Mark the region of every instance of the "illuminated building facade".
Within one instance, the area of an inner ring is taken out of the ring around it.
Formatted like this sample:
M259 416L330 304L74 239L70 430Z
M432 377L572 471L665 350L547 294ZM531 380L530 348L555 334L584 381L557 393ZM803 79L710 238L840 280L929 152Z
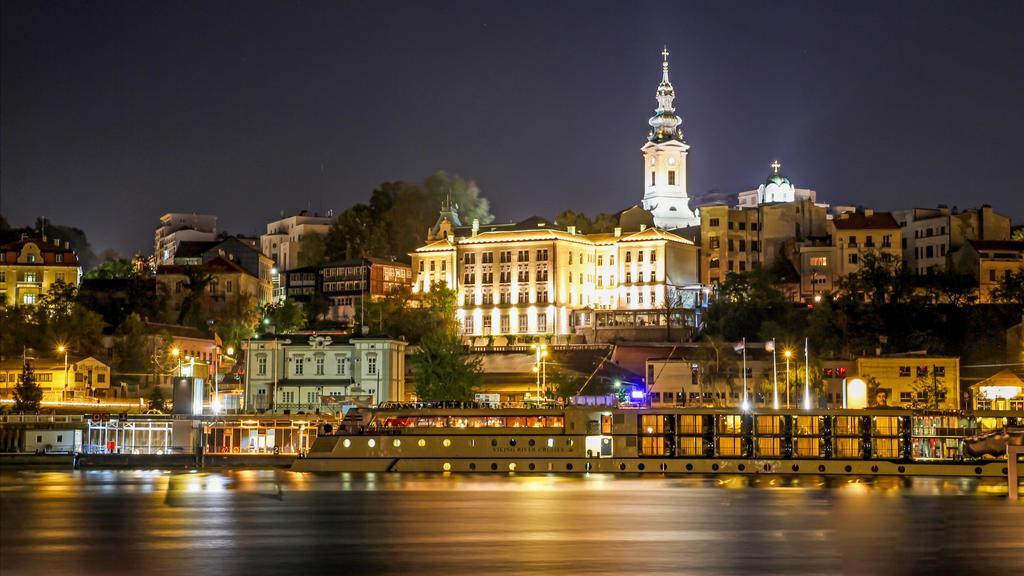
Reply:
M67 242L33 239L23 236L21 240L0 246L0 305L10 306L35 304L40 296L46 293L55 282L63 282L77 286L81 277L81 271L76 254Z
M699 216L689 206L687 187L687 158L689 146L684 139L681 126L682 118L677 115L674 105L675 91L669 79L669 53L666 48L662 53L662 79L656 94L658 105L653 116L649 119L650 131L646 143L642 146L644 187L643 208L653 213L655 225L660 228L673 229L699 225Z
M666 231L641 225L638 230L624 233L620 227L610 233L580 234L571 226L563 230L534 218L514 227L481 231L475 226L468 236L458 237L454 233L430 243L412 253L414 292L425 292L442 282L458 292L458 318L467 336L575 334L595 323L602 311L656 312L667 307L693 308L697 291L697 247L690 241Z

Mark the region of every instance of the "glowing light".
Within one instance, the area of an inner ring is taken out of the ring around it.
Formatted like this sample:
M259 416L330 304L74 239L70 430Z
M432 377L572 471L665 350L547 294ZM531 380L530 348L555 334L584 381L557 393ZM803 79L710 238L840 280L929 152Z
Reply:
M368 445L371 449L372 448L376 446L376 442L374 438L373 440L372 438L368 440Z
M451 445L451 440L446 438L446 439L443 440L442 445L445 447L450 447Z
M350 447L351 443L350 439L345 439L343 442L343 446L346 448Z
M786 350L784 351L784 355L787 359L791 358L792 355L792 351L790 350Z
M847 382L847 408L856 409L867 407L867 385L863 379L855 378Z
M234 348L229 346L226 350L226 354L229 356L230 356L234 355L235 351Z
M745 400L744 400L741 405L741 409L744 411L749 411L750 409L750 405L749 401Z
M180 356L181 350L177 347L173 347L170 352L172 356L176 358Z
M67 350L66 347L62 344L60 345L58 345L57 350L58 353L63 353Z
M400 439L397 439L393 440L393 446L396 447L400 447L401 445L401 441Z
M632 390L630 395L632 399L638 400L642 400L645 396L643 391L641 390Z
M425 439L419 439L418 442L418 446L420 447L424 447L426 446L426 442Z
M1022 391L1022 388L1017 386L980 386L981 395L987 399L995 400L998 399L1011 399L1021 395Z
M444 464L443 462L443 470L447 472L451 470L451 465L449 462L445 462Z

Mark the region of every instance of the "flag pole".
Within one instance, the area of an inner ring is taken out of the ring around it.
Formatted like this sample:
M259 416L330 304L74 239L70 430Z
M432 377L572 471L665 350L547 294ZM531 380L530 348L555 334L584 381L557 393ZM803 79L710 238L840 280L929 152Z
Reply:
M772 340L773 368L773 408L777 410L779 409L779 402L777 382L778 371L777 370L776 343L775 337Z
M743 385L743 400L741 406L743 410L747 410L749 407L747 396L746 364L746 355L745 336L742 339L743 368L743 375L742 379Z
M809 410L811 408L809 387L809 338L805 337L805 379L804 402L804 406L805 410Z

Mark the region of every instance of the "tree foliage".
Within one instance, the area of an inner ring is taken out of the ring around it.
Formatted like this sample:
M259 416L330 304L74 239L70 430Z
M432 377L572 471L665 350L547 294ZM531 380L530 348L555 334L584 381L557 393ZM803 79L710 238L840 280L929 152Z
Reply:
M560 227L576 226L577 232L586 234L597 233L610 233L619 225L617 215L608 213L597 213L592 221L586 214L572 210L565 210L557 215L556 220L556 224Z
M427 334L421 341L419 348L413 355L411 360L416 374L416 393L420 399L429 401L448 400L468 401L473 399L474 392L481 378L481 359L466 354L464 346L458 334L450 331L438 331Z
M43 395L43 390L39 385L35 376L33 366L27 358L23 363L22 372L19 376L18 381L14 389L15 410L21 412L38 413Z
M417 396L424 400L471 400L481 377L481 359L467 354L459 334L455 313L456 292L442 283L434 285L424 296L421 309L413 309L427 328L420 339L418 348L411 359L416 379Z
M401 181L383 183L373 191L368 202L354 205L340 214L332 225L324 239L324 257L329 260L347 260L370 256L405 260L411 251L425 243L427 230L437 221L439 208L450 199L462 223L468 224L475 220L485 225L493 220L487 199L482 196L475 182L443 172L437 172L420 184Z
M105 261L85 275L86 279L113 279L130 280L139 278L143 275L136 268L135 264L131 259L117 258L113 258Z

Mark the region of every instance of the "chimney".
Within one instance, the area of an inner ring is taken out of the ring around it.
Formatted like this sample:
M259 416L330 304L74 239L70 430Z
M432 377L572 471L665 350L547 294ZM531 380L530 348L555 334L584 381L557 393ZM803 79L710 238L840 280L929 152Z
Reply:
M874 215L874 210L869 208L864 208L864 213L865 217L870 218Z
M567 232L571 235L575 236L576 234L576 227L574 226L568 226L567 228Z
M475 236L474 237L478 234L479 230L479 219L474 218L472 224L472 236Z
M622 232L622 228L620 227L615 227L614 230L614 237L619 238L617 237L621 237Z

